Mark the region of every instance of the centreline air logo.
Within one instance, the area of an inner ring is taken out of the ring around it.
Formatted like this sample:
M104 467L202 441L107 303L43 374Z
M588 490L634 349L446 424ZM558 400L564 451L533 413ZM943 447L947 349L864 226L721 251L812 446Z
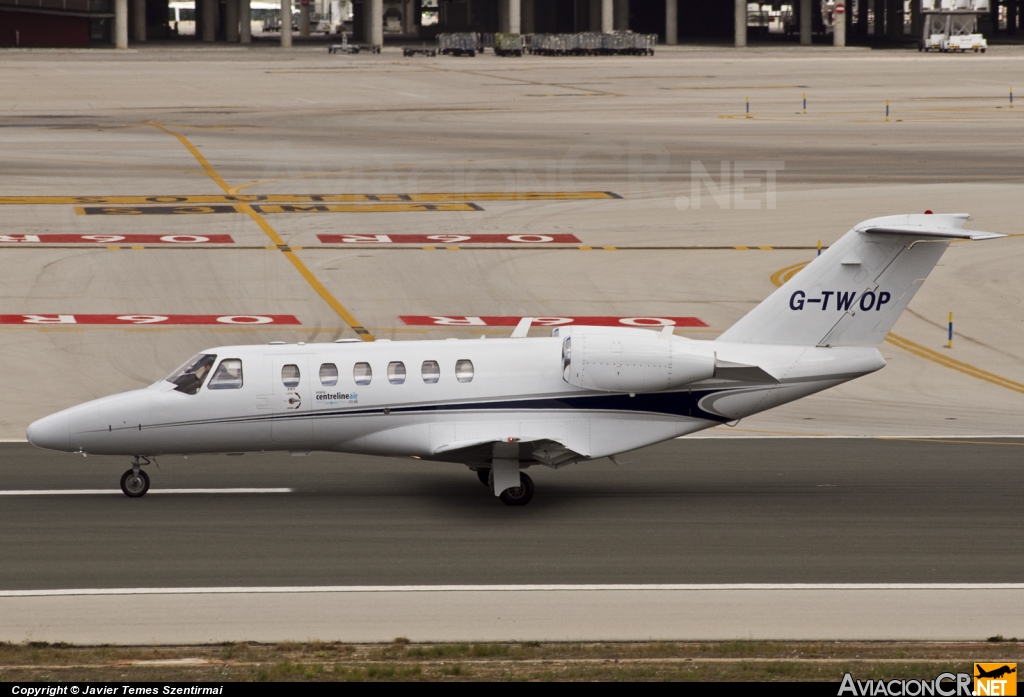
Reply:
M329 393L325 391L317 390L315 396L315 401L326 401L331 404L340 401L346 401L349 403L358 403L358 393Z
M986 696L1017 696L1017 663L974 663L974 695L978 697Z

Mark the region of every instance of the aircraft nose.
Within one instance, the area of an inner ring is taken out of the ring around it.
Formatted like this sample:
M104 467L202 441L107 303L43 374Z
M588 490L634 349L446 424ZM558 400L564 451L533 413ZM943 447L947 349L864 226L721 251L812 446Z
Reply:
M69 452L71 450L70 425L70 416L69 411L65 410L33 422L28 428L26 433L28 441L35 446L46 449Z

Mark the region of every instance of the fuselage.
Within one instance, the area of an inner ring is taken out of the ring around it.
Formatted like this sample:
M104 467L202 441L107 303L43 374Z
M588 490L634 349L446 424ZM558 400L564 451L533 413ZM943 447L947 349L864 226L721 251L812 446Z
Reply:
M205 372L198 388L183 378L159 381L149 387L90 401L37 421L28 428L28 439L36 445L56 450L93 454L146 455L272 451L327 451L413 457L473 463L475 457L490 458L489 451L474 455L472 446L497 441L558 444L575 454L574 460L606 457L739 419L877 370L885 364L875 347L820 347L738 344L666 338L692 348L711 351L719 365L758 366L755 372L723 368L714 377L667 391L640 393L597 391L568 384L563 373L563 338L555 337L226 346L203 350Z

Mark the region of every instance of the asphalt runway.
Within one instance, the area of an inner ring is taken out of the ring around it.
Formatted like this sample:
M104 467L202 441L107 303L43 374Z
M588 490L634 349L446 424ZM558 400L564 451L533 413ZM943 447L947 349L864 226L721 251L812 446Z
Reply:
M576 465L558 471L530 468L538 490L530 506L520 509L503 506L462 466L320 453L309 457L263 454L160 459L160 468L151 467L153 493L137 501L116 493L118 478L128 464L117 459L54 454L16 443L0 447L0 491L47 490L107 490L110 494L0 495L0 590L88 588L485 584L1014 583L1024 577L1024 559L1018 554L1024 470L1020 465L1024 440L954 442L860 439L684 439L636 451L619 467L607 461ZM293 488L293 493L156 493L160 490L238 488Z

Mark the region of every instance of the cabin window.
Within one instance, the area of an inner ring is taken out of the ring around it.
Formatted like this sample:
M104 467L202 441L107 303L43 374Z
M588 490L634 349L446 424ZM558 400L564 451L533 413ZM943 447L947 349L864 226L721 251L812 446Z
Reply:
M288 388L294 388L298 386L300 382L300 375L299 366L292 364L282 366L281 376L284 386Z
M175 389L186 394L193 395L197 393L216 361L216 355L210 354L197 354L165 379L176 385Z
M223 359L219 365L210 380L208 388L212 390L225 389L236 389L241 388L243 384L242 363L241 359Z
M456 377L459 382L467 383L472 381L474 376L474 367L471 361L467 359L463 359L456 362Z
M430 384L438 382L440 377L440 367L438 361L429 360L422 363L421 371L422 377L424 382Z
M334 386L337 384L339 375L336 365L332 363L325 363L320 366L319 375L320 381L323 386Z
M369 363L361 362L355 364L353 371L354 382L358 385L370 385L372 378L372 370Z
M390 384L401 384L405 382L406 376L406 369L403 362L392 362L388 364L387 373Z

